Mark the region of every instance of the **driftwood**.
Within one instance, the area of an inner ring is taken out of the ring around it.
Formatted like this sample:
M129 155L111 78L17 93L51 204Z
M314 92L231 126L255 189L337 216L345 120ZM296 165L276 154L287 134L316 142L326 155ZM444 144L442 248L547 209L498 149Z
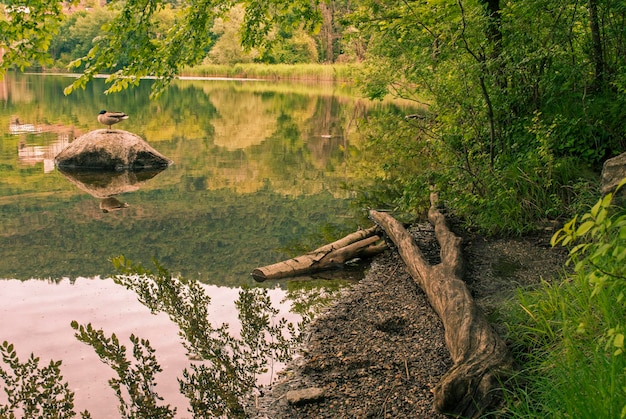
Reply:
M377 225L368 229L356 231L341 239L326 245L301 256L256 269L251 274L255 280L260 281L290 277L306 274L339 267L352 259L370 257L383 251L387 248L386 244L376 233Z
M431 305L443 322L446 344L454 364L434 389L434 408L441 413L473 418L478 417L501 397L502 381L512 369L512 361L505 343L493 329L485 316L474 302L466 285L462 280L463 264L460 246L461 240L448 229L443 214L436 209L437 195L431 193L431 207L428 214L430 222L435 226L435 234L441 247L441 263L433 266L428 263L422 253L409 234L400 223L388 214L370 210L370 217L385 230L390 239L394 242L412 277L425 293Z

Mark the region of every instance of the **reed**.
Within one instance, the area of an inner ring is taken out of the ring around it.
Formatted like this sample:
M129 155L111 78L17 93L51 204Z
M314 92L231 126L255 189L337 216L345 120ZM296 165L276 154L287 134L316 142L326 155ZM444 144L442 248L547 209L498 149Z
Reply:
M231 65L203 64L197 66L185 68L181 71L181 76L202 77L250 78L274 80L324 81L346 81L353 80L355 71L359 68L359 64L273 64L251 63L242 63Z

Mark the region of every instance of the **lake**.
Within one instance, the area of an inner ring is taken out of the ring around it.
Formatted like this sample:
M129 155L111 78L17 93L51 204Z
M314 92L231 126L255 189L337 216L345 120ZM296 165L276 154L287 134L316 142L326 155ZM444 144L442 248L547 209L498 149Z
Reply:
M115 397L107 382L113 371L99 361L92 348L76 340L69 322L90 323L125 340L131 333L151 340L164 371L159 375L159 394L178 409L179 415L190 417L176 380L189 361L174 325L165 314L154 315L139 302L135 293L111 281L116 272L110 259L121 256L147 267L156 261L176 276L199 282L211 300L210 317L213 325L229 324L234 335L239 333L238 311L234 304L242 287L257 287L249 274L254 268L282 260L322 245L356 229L363 221L349 204L353 194L344 187L351 181L350 156L361 144L357 122L370 113L398 111L390 104L373 104L358 98L348 88L334 84L316 85L248 80L177 80L158 100L149 100L151 80L142 81L137 88L106 96L102 78L66 97L62 91L72 80L64 75L34 75L9 73L0 83L0 340L14 343L21 360L33 352L47 365L49 359L62 360L62 374L76 394L76 411L89 409L94 418L119 417ZM126 112L130 118L113 127L136 133L173 162L164 172L127 182L124 191L113 198L127 206L108 211L102 196L55 169L53 158L76 137L102 127L95 118L101 109ZM304 281L283 281L261 284L282 316L296 323L300 317L289 298L313 288ZM267 384L280 368L278 364L258 380ZM314 283L332 290L340 286L322 281Z

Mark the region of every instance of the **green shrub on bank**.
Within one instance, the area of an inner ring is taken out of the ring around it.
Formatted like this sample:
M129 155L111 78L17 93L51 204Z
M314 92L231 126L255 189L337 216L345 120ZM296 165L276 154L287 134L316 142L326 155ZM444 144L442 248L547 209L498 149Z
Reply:
M508 326L510 342L521 369L517 387L510 392L508 409L510 417L593 418L626 418L626 355L624 351L624 338L626 323L626 263L626 211L623 206L612 206L612 193L597 202L579 221L577 216L554 235L552 243L571 246L569 262L573 264L575 274L561 282L543 283L537 290L521 291L504 318Z
M533 231L566 215L575 213L591 203L598 190L598 175L582 160L573 156L560 156L553 150L550 135L544 132L533 132L531 128L520 129L517 136L520 146L512 148L491 161L488 153L482 153L479 145L453 135L452 128L439 126L425 110L422 116L407 119L400 109L396 114L372 115L360 129L365 137L364 144L355 153L352 170L359 179L349 186L358 192L358 204L362 206L382 208L400 213L423 213L429 204L428 197L430 185L435 185L442 201L462 220L466 228L489 235L519 235Z

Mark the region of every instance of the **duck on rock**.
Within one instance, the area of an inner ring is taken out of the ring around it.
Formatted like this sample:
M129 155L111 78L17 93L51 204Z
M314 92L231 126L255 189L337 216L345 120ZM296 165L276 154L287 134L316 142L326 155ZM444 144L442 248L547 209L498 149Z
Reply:
M123 112L110 112L105 110L101 110L98 116L98 120L101 124L106 125L111 129L111 125L118 123L123 120L128 119L128 115Z

